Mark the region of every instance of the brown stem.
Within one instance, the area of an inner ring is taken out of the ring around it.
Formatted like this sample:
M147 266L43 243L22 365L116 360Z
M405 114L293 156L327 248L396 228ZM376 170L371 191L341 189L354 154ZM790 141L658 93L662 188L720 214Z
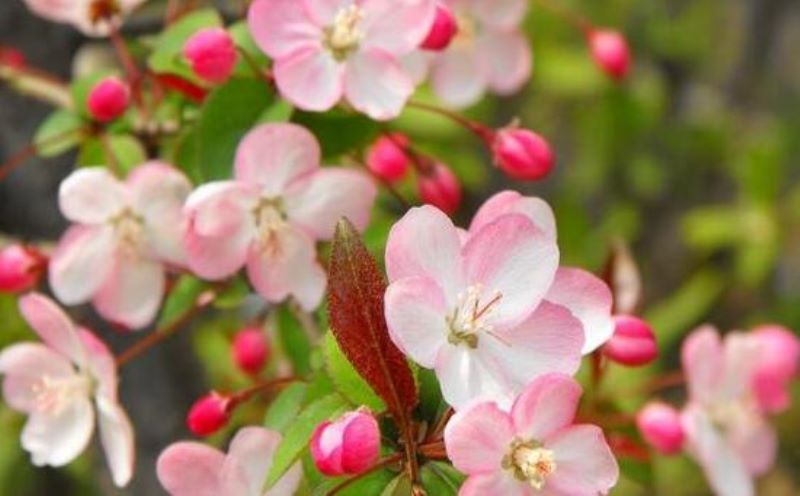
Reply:
M448 409L438 418L436 423L430 431L426 437L426 441L431 441L441 439L442 433L448 422L455 412L452 407L448 407Z
M484 141L488 143L492 141L494 134L492 130L482 124L471 120L453 111L434 105L416 101L408 101L407 107L413 108L437 114L453 121L462 126Z
M251 399L257 395L271 391L274 389L283 387L294 382L303 382L303 379L291 376L258 383L250 387L240 391L230 396L229 408L232 409L238 405Z
M32 142L8 158L0 167L0 181L4 180L7 176L23 164L29 159L36 154L41 147L50 146L75 135L87 131L85 128L77 128L47 138L38 142Z
M122 177L122 170L120 164L115 155L108 136L104 132L100 132L98 136L104 155L109 166L112 170L118 177Z
M34 97L57 107L69 109L73 107L72 95L66 83L50 73L31 67L25 67L21 68L5 64L0 64L0 79L8 82L10 86L21 94Z
M397 462L401 460L404 457L398 453L382 460L378 462L369 469L361 473L343 481L327 492L327 496L333 496L355 482L375 471Z
M440 460L448 460L446 449L442 438L434 441L422 444L417 447L419 453L429 459Z

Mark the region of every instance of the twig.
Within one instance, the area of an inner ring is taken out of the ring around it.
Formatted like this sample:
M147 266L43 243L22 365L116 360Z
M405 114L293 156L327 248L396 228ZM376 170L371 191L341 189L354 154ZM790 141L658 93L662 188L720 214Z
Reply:
M23 164L38 152L40 148L52 145L71 137L76 134L84 132L88 130L84 128L76 128L63 133L58 134L37 142L32 142L8 158L0 167L0 181L4 180L7 176Z

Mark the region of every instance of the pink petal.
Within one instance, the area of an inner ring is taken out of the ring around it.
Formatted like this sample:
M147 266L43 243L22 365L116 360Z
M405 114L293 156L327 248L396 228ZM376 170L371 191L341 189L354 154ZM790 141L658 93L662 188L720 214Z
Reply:
M168 164L161 162L149 162L138 167L131 172L127 180L132 196L132 203L135 209L144 219L148 245L153 256L175 265L184 265L186 257L180 235L180 227L183 219L182 208L191 191L192 187L185 175Z
M88 330L80 327L78 330L84 348L87 354L87 361L86 365L96 381L97 390L97 394L113 401L117 401L117 388L118 384L116 364L114 356L105 343L98 338L95 334Z
M718 396L720 383L723 370L722 345L718 332L712 326L703 326L692 332L683 342L681 358L690 398L701 402L712 401Z
M439 284L448 300L455 300L461 284L458 265L461 247L457 230L450 219L437 208L429 206L411 208L392 228L388 237L385 256L387 273L390 281L396 281L405 277L422 276L431 278Z
M527 218L521 215L511 214L502 217L473 233L463 249L463 271L469 284L481 284L488 293L498 292L503 296L494 306L489 317L498 330L516 325L530 315L536 308L552 283L558 265L559 253L555 241L548 237Z
M86 448L91 438L94 427L94 411L91 403L87 397L77 397L64 406L58 414L32 413L22 431L21 442L24 449L31 453L32 463L37 466L49 465L56 467L63 466L77 458Z
M74 376L75 371L71 363L61 354L57 353L45 345L37 343L19 343L10 346L0 351L0 373L5 375L3 383L3 395L6 402L13 409L24 412L32 412L36 407L36 395L34 391L35 385L45 376L52 378L64 378Z
M445 428L444 437L448 456L458 470L467 474L475 474L490 473L502 469L501 464L503 458L508 452L515 434L509 414L502 410L494 402L481 402L457 411Z
M109 275L113 262L113 253L116 243L113 229L109 226L85 226L75 225L68 229L61 239L51 259L48 272L50 285L58 300L68 305L83 303L90 299Z
M301 463L297 461L268 491L267 496L294 496L297 492L299 486L303 476L303 467Z
M472 475L465 481L459 491L459 496L486 496L490 495L515 496L546 496L540 491L534 492L532 488L523 482L516 479L510 471L503 470L488 474Z
M75 3L71 0L24 0L30 10L43 18L56 22L66 22L73 14L75 7Z
M514 397L514 393L506 378L502 376L501 366L494 357L485 354L481 355L464 345L448 345L441 348L436 358L435 371L440 384L443 397L447 403L457 410L480 398L493 401L503 406L510 404Z
M571 425L575 417L582 391L580 386L572 377L555 373L541 376L530 383L514 402L511 412L516 433L524 439L533 439L541 442L567 426Z
M446 339L448 332L445 319L447 309L444 296L440 287L430 278L417 276L401 279L389 285L385 297L385 313L391 339L403 352L423 367L434 368L437 355L442 346L449 346Z
M592 425L576 425L563 430L545 442L546 447L554 452L556 471L547 479L546 486L561 494L587 495L607 494L617 483L619 476L619 469L615 458L608 445L600 428Z
M49 298L38 293L31 293L20 298L19 303L20 312L31 327L50 348L79 365L83 365L86 361L86 353L73 323L60 307Z
M527 38L519 32L490 32L476 40L476 49L487 78L488 86L496 93L502 95L509 95L515 93L525 86L531 76L533 55Z
M250 280L260 295L270 302L280 302L290 295L294 296L303 308L311 310L318 306L322 298L326 284L326 274L317 261L314 243L305 233L291 226L287 226L271 233L268 238L253 244L247 259L247 271Z
M341 217L346 217L360 230L366 228L377 192L376 187L369 177L358 171L341 168L324 168L308 174L290 185L285 196L285 207L288 218L316 239L330 239L333 235L336 224Z
M752 334L741 332L729 332L725 337L723 341L722 358L723 368L721 372L718 395L719 400L737 400L751 393L755 375L760 360L763 360L759 343L753 339Z
M134 434L132 426L125 412L119 404L107 398L101 396L96 398L96 403L98 414L98 422L101 442L114 483L118 487L125 487L132 478L135 459L134 452Z
M508 190L496 194L484 202L474 217L470 226L470 231L475 232L503 215L515 213L525 215L543 232L554 239L556 238L556 227L554 215L552 209L544 200L534 197L526 197L515 191Z
M93 299L94 306L102 317L110 321L135 330L144 327L153 321L158 311L165 289L165 277L164 270L161 264L138 257L127 257L120 254L111 273Z
M433 22L436 3L430 0L364 0L360 3L364 13L364 22L361 28L365 33L362 45L365 49L378 48L394 55L401 55L409 53L419 47L427 35Z
M220 451L200 443L192 442L180 442L170 445L159 457L157 463L157 474L161 484L171 496L219 496L222 492L221 471L225 462L225 456Z
M296 0L256 0L251 5L248 12L247 20L252 36L260 48L272 58L279 59L287 56L299 50L310 47L319 47L323 34L319 26L313 22L304 6L302 1Z
M428 76L434 56L421 50L417 50L400 58L399 62L406 74L411 78L412 82L415 86L422 84Z
M433 65L431 75L431 83L434 91L438 98L448 105L459 108L467 107L477 102L486 90L487 78L483 73L476 55L472 46L452 46L436 58Z
M347 60L344 84L345 95L354 108L366 114L376 120L387 120L398 116L402 110L406 102L413 92L414 86L410 78L404 71L396 58L388 53L378 49L358 51Z
M274 72L275 80L281 95L298 108L310 111L325 111L330 109L339 102L344 92L344 73L343 66L336 61L327 50L319 48L303 48L284 58L277 59L274 66Z
M479 0L471 0L471 10L475 18L481 22L498 29L509 29L520 25L524 19L527 8L527 0L494 0L490 2Z
M67 219L74 222L89 224L95 224L105 222L127 206L127 192L125 186L104 167L90 167L76 170L61 183L59 190L59 205L62 212Z
M545 296L545 300L564 306L577 318L581 321L585 337L583 349L583 354L588 354L610 339L614 331L614 322L611 315L612 307L612 294L607 285L600 279L594 275L582 269L561 267L557 271L552 285Z
M332 24L336 14L342 8L354 2L350 0L301 0L296 3L304 5L310 17L320 26L326 27Z
M727 431L727 439L731 447L737 454L749 472L756 476L762 475L772 468L776 459L778 443L776 432L767 419L754 409L750 411L742 411L737 420Z
M236 473L242 474L249 490L248 494L259 495L267 476L275 452L281 440L280 434L260 427L246 427L239 430L231 442L223 470L223 477L236 477Z

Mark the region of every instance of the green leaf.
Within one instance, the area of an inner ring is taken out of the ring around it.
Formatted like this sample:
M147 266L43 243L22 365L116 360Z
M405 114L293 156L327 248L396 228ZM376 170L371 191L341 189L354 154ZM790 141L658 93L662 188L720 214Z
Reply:
M645 487L652 488L654 481L654 471L651 463L634 459L630 457L618 457L618 459L621 473L627 478Z
M443 462L433 461L427 463L421 468L420 477L423 486L429 495L443 496L452 495L457 495L460 487L463 482L465 477L449 464Z
M158 323L159 327L167 326L175 322L185 313L197 303L197 299L206 287L204 282L192 276L184 275L179 278L170 292L163 307Z
M214 307L221 309L235 309L242 305L245 299L251 294L250 287L245 279L241 276L237 276L226 284L224 289L218 293L214 303Z
M383 412L386 408L385 403L375 393L372 389L356 371L341 351L332 333L327 332L323 342L323 350L326 369L337 390L347 399L356 406L364 405L374 412Z
M344 399L338 394L332 394L319 399L307 405L286 429L282 440L274 456L273 461L265 486L269 489L296 462L307 447L314 430L319 423L332 418L346 411L348 406Z
M264 420L264 427L281 432L285 430L298 415L306 398L308 387L306 384L297 382L288 386L277 395L268 408Z
M397 477L396 473L385 469L368 474L337 492L337 496L358 496L381 495L383 492ZM325 496L334 488L350 477L339 477L341 478L328 479L322 484L314 488L312 492L312 496ZM405 493L406 496L411 493ZM432 494L429 496L436 496Z
M378 123L360 114L352 113L337 109L324 113L295 112L292 120L311 130L320 141L324 158L334 158L349 152L355 151L367 145L376 138L380 130Z
M97 136L84 142L77 161L80 166L94 166L103 165L110 168L115 164L119 167L121 173L125 175L137 166L147 161L147 154L145 148L138 139L131 135L125 134L105 135L106 144Z
M407 496L411 494L413 489L411 481L407 473L401 473L390 482L383 490L380 494L382 496Z
M42 157L51 157L59 155L73 148L79 144L84 137L82 130L84 126L84 121L72 112L67 110L57 110L51 114L38 128L33 141L35 143L38 155Z
M277 334L280 342L281 348L292 364L296 375L305 376L311 371L311 365L310 361L311 353L311 346L308 337L300 324L286 305L282 305L277 313Z
M181 18L162 33L154 43L154 50L148 59L148 65L155 73L168 73L177 75L193 81L197 81L196 77L188 64L182 59L182 51L186 42L194 33L203 28L221 26L223 22L219 14L214 9L204 9L195 11Z
M269 64L269 60L263 52L257 45L251 35L249 27L246 20L242 20L231 25L228 29L229 33L238 49L247 53L250 60L253 64L260 68L266 68ZM254 71L250 64L240 53L238 62L233 75L254 76Z
M420 397L419 410L422 418L432 423L447 409L447 405L443 400L439 383L433 370L420 368L417 375L419 384L419 399Z

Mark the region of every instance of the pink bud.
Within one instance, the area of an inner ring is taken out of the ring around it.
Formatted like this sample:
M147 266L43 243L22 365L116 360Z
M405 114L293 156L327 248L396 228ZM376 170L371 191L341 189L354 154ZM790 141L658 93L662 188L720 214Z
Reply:
M269 356L270 350L269 343L263 331L259 328L249 328L239 331L236 335L232 347L232 354L234 362L240 369L246 373L254 376L260 373L264 366Z
M219 28L209 28L198 31L185 44L183 50L184 57L189 61L195 74L199 77L213 84L219 84L225 82L231 74L237 62L237 54L234 42L226 30Z
M46 257L34 248L20 245L12 245L0 250L0 292L18 293L31 289L36 285L44 270L47 262Z
M626 39L617 31L605 29L590 31L588 36L591 52L596 64L613 79L618 80L624 79L629 71L631 61L631 57L628 45Z
M685 437L681 422L680 413L671 406L660 402L650 402L636 416L637 426L645 441L660 453L667 455L672 455L681 451Z
M654 360L658 355L658 348L653 331L646 322L636 317L627 315L618 315L614 317L615 325L614 333L610 340L603 346L603 352L605 356L614 361L629 366L638 366L646 364Z
M109 77L102 80L93 87L88 96L87 106L90 114L94 119L100 122L109 122L119 117L124 114L129 104L130 98L130 91L128 86L118 78L114 77Z
M447 48L458 32L458 25L455 16L450 8L442 2L437 2L435 19L427 36L420 46L423 49L434 51L441 51Z
M311 454L318 469L325 475L334 476L346 474L352 475L361 473L373 466L379 456L380 446L380 433L377 421L368 411L360 410L346 413L341 417L333 422L327 421L318 425L313 434L310 444Z
M405 135L393 132L391 136L382 136L372 145L367 154L366 163L368 167L375 175L388 182L395 182L403 178L407 172L410 161L405 149L408 144L408 139Z
M768 325L755 328L751 335L760 345L759 355L760 359L755 370L752 386L758 403L765 412L777 413L788 408L791 399L789 391L790 382L794 379L798 372L798 366L800 359L800 339L789 330L778 325Z
M519 180L538 180L544 178L552 169L554 165L554 155L547 141L538 134L526 129L517 128L512 126L498 131L495 135L492 147L495 163L510 177Z
M433 205L449 215L453 214L459 207L461 200L461 187L458 179L446 165L437 162L432 164L431 171L418 174L418 183L419 195L423 202Z
M198 436L207 436L216 432L225 426L229 419L229 409L230 399L213 392L196 401L191 408L187 417L187 425L191 432Z

